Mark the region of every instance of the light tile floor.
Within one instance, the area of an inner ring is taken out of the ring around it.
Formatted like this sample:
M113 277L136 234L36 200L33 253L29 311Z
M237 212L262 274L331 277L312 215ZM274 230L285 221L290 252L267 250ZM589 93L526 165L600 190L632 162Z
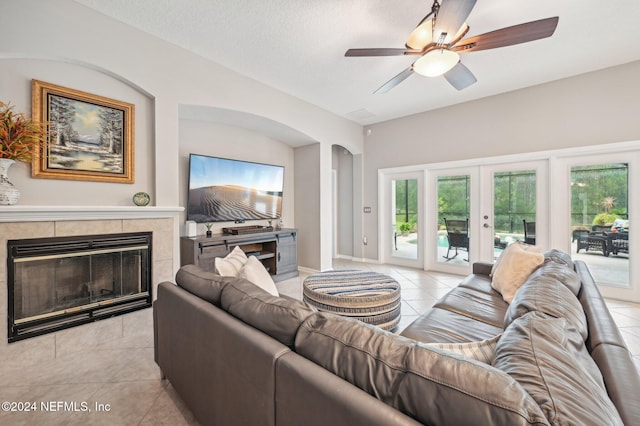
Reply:
M150 323L151 309L139 314L149 316L143 322L145 329L133 339L124 339L117 345L108 342L97 352L88 353L81 351L61 354L52 362L37 365L21 371L4 371L0 380L0 401L9 401L21 405L24 411L28 405L36 410L19 412L0 411L0 425L194 425L198 424L168 382L160 379L160 372L153 359L153 333ZM401 330L432 306L434 302L460 281L461 276L429 272L388 265L382 265L336 260L334 264L334 269L366 269L388 274L396 279L402 286L402 318L397 330ZM607 303L640 369L640 305L610 299ZM302 293L301 283L306 275L302 273L300 277L278 283L278 287L281 293L300 298Z

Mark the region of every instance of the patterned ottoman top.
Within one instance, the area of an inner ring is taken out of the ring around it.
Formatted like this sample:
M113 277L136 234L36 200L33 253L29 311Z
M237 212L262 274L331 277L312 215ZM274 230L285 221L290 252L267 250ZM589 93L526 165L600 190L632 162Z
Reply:
M374 297L399 292L400 286L394 279L386 275L376 272L356 270L341 270L337 271L330 271L313 274L304 279L303 285L307 290L329 296L334 296L343 297L347 296L354 297Z
M363 322L389 330L395 327L399 323L401 310L400 285L392 278L383 274L369 271L351 270L341 270L317 273L309 276L303 281L303 300L322 311L332 312L344 316L356 318Z

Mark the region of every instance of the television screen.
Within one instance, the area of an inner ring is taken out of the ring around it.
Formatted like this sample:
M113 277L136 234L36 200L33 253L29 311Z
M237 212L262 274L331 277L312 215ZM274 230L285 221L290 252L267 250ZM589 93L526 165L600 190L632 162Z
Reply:
M189 185L187 215L187 220L200 222L240 221L266 219L276 219L281 218L284 177L284 167L194 154L190 154L189 169Z

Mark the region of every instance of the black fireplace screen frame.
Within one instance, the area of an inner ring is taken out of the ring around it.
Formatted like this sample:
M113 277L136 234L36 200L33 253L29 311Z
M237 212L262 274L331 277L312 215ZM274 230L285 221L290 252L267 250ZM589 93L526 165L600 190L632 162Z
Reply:
M8 343L53 332L147 308L152 307L152 232L137 232L133 233L104 234L79 236L7 240L8 330ZM98 252L110 252L114 249L125 249L145 246L147 251L145 262L140 268L141 280L145 274L147 291L132 295L95 303L63 312L58 312L54 315L38 317L32 320L16 322L14 301L15 291L15 263L34 257L53 256L64 254L78 254Z

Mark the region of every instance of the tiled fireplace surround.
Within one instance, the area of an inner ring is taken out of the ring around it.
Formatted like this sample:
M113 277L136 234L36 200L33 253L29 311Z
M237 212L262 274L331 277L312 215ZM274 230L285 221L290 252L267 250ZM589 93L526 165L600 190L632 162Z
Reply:
M0 208L0 312L2 320L0 327L0 376L6 371L22 369L75 352L97 352L106 345L116 348L120 341L135 342L138 335L148 336L148 329L153 321L150 308L12 343L7 343L7 312L8 308L7 293L7 240L15 239L70 236L133 232L153 232L152 261L152 278L153 298L155 299L157 283L166 280L173 280L173 272L178 260L176 251L179 232L178 223L179 208L145 207L141 208L117 207L29 207L10 206ZM146 345L150 342L139 342Z

